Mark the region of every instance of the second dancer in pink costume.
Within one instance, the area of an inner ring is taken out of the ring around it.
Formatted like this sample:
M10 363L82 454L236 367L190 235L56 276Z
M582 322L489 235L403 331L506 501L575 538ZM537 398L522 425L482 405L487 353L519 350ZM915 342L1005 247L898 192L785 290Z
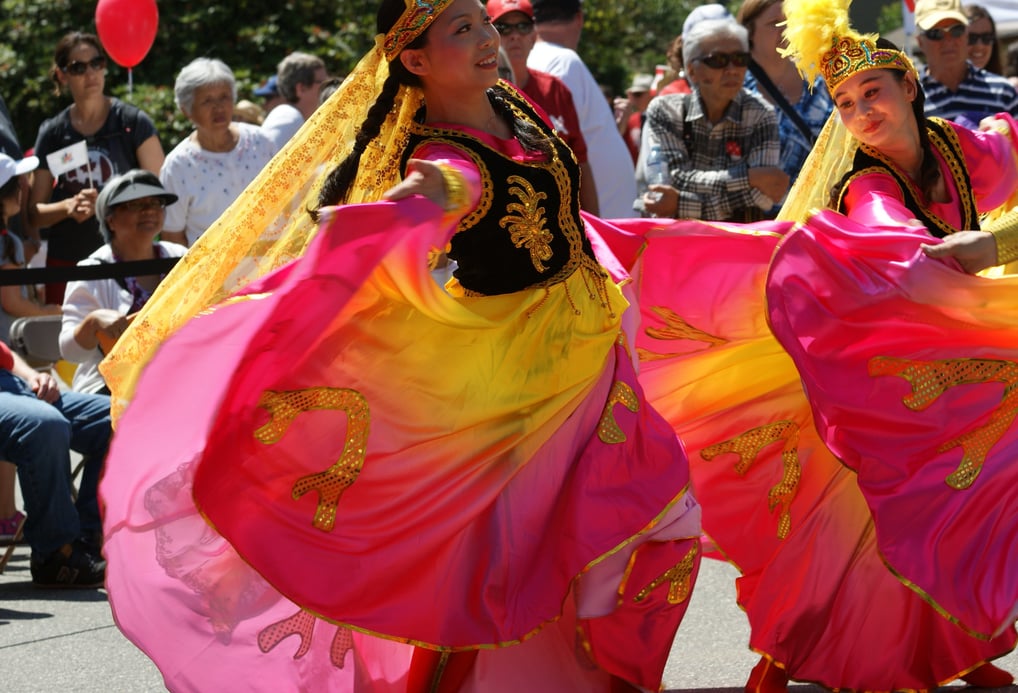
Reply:
M978 686L1006 686L1013 677L988 662L1014 649L1018 483L1018 438L1011 399L1018 355L1018 277L985 278L965 273L1013 260L1014 229L1005 223L1018 176L1014 123L1005 117L986 124L990 132L971 132L925 118L913 68L904 53L850 30L846 3L785 1L792 43L820 73L839 106L784 209L785 222L738 227L686 221L647 233L638 293L644 320L637 338L645 393L681 435L689 454L695 490L704 507L704 529L721 553L741 570L737 596L752 626L750 646L763 656L747 682L747 691L784 691L790 679L816 682L831 688L862 690L930 689L957 678ZM818 50L800 48L805 34Z

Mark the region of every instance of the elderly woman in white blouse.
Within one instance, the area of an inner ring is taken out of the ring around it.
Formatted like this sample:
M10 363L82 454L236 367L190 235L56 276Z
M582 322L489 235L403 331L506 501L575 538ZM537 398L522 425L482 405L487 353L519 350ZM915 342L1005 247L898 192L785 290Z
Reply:
M145 276L73 281L68 283L64 299L62 324L59 341L62 357L79 365L72 380L72 390L88 393L109 393L98 367L106 349L123 333L132 317L147 301L164 275ZM167 206L177 202L177 196L167 191L153 173L136 168L107 182L96 201L95 210L100 230L106 243L77 265L79 266L178 257L186 254L186 248L179 244L155 240L162 231Z
M174 88L176 104L195 126L195 130L168 154L160 172L160 179L168 191L176 195L180 201L167 211L164 239L191 246L235 199L273 156L276 150L275 143L257 126L233 120L237 94L234 75L226 64L216 59L198 58L183 68L177 77Z

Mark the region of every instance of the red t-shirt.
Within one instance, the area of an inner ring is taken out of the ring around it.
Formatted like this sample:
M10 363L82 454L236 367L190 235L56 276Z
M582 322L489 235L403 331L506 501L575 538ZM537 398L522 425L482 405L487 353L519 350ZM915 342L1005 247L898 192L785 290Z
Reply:
M578 118L570 91L560 79L550 74L533 70L528 68L529 80L526 87L521 90L535 103L548 114L552 124L562 138L571 148L578 163L586 163L588 159L587 147L581 131Z
M14 358L8 346L2 342L0 342L0 369L9 371L13 370L14 364Z
M687 81L683 78L679 78L662 87L657 93L658 95L671 94L687 94L691 93L691 89Z

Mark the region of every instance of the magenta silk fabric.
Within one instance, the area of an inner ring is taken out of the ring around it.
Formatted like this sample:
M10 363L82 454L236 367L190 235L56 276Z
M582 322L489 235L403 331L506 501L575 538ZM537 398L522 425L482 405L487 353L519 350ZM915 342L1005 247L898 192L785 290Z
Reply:
M1018 595L1018 428L1013 424L1018 405L1018 277L991 279L968 275L949 263L925 258L919 244L932 242L922 229L874 230L826 210L786 237L775 254L767 281L768 310L774 334L794 359L812 406L819 432L835 455L858 474L859 485L874 516L879 550L891 569L967 632L986 638L1012 628Z

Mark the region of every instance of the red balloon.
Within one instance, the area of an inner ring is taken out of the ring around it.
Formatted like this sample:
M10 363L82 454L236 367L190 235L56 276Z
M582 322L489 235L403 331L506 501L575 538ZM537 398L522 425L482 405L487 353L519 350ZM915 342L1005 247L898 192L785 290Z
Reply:
M158 10L155 0L98 0L95 17L98 36L105 50L116 63L126 68L131 68L139 64L151 48L157 32L158 22Z

